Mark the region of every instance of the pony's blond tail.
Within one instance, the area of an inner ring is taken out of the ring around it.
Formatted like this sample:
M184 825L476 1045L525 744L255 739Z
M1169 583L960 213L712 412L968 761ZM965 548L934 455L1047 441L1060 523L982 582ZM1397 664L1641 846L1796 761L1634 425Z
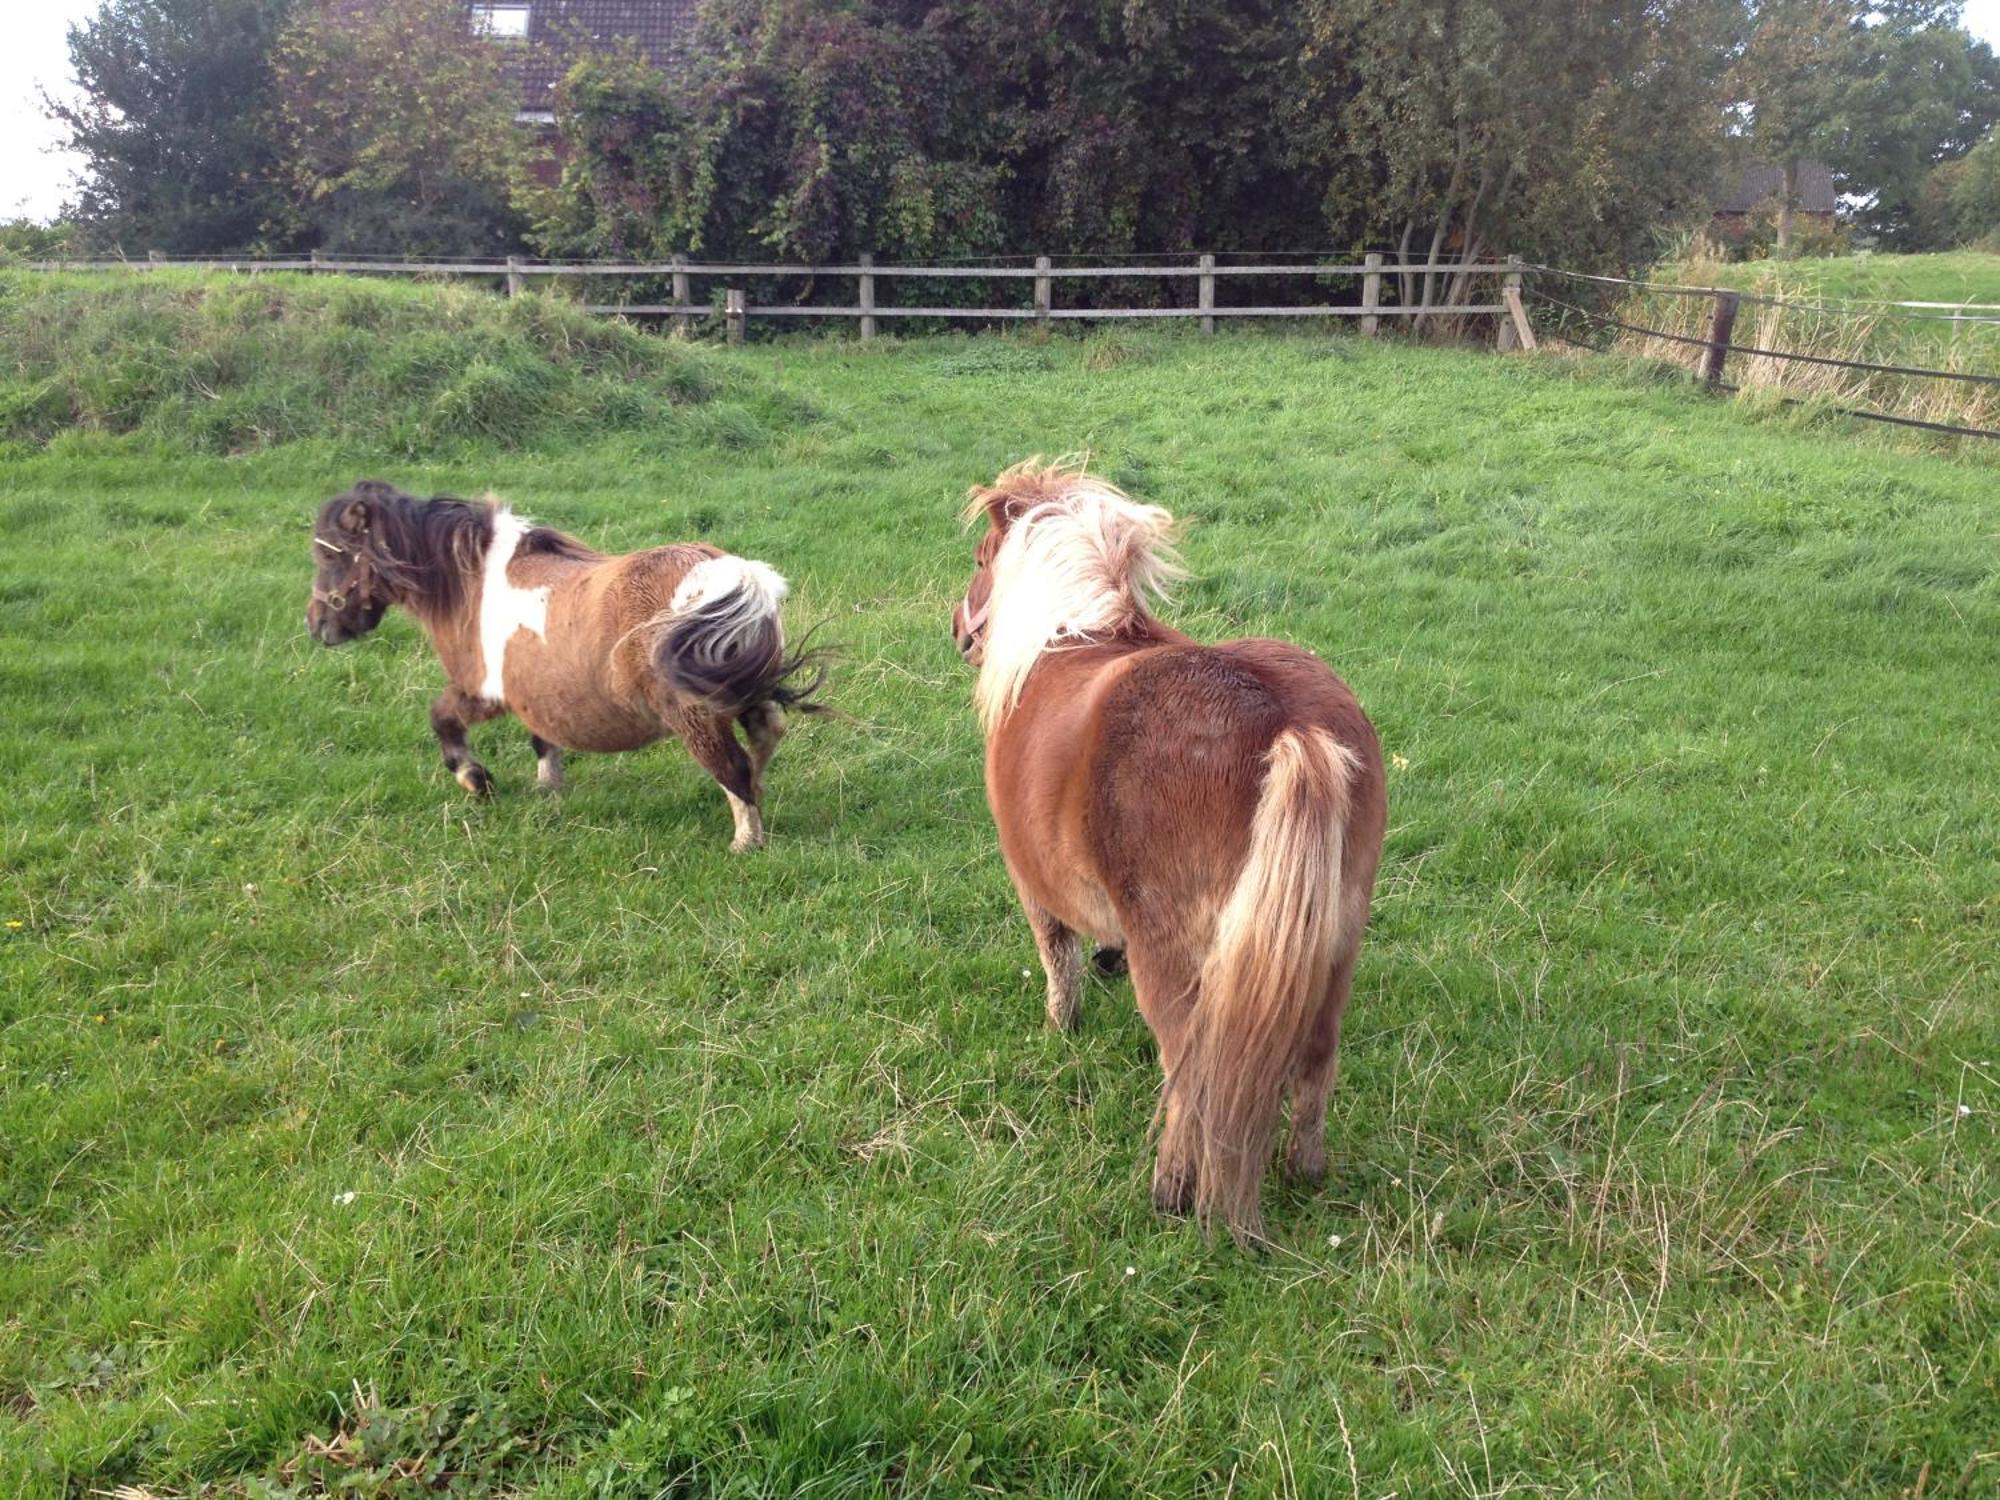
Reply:
M1329 990L1349 918L1340 874L1355 755L1323 729L1286 729L1273 742L1252 823L1249 853L1218 922L1203 968L1188 1040L1169 1086L1196 1165L1195 1213L1205 1226L1220 1215L1240 1243L1261 1240L1260 1188L1285 1087Z

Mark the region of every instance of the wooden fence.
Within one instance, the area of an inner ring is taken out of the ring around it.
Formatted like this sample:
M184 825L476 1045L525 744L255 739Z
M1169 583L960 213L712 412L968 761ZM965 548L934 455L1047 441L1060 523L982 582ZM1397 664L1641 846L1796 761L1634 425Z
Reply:
M549 262L521 258L414 261L342 257L316 253L304 258L166 258L31 262L35 270L141 270L183 266L246 273L269 271L503 279L509 296L521 296L535 278L655 278L669 281L671 303L586 302L587 311L608 315L670 318L683 325L716 314L715 306L694 300L694 283L723 281L721 315L729 339L740 340L750 319L829 319L854 321L862 339L874 338L883 319L1052 321L1195 317L1204 333L1213 333L1218 318L1358 318L1361 333L1374 336L1385 319L1494 317L1500 346L1534 348L1534 335L1522 305L1522 262L1404 264L1370 253L1361 265L1321 263L1223 265L1207 253L1190 262L1136 266L1056 266L1050 256L1037 257L1032 265L878 265L865 253L854 262L821 265L693 262L680 257L658 262ZM1055 283L1116 278L1194 280L1195 305L1135 308L1058 306ZM1032 281L1032 306L916 306L881 300L881 284L900 280ZM1218 305L1215 291L1220 280L1273 277L1360 280L1359 301L1351 304ZM852 278L857 290L852 304L749 304L744 287L727 285L730 278ZM1430 286L1440 276L1469 289L1477 278L1499 278L1497 301L1426 304L1426 298L1384 298L1384 288Z

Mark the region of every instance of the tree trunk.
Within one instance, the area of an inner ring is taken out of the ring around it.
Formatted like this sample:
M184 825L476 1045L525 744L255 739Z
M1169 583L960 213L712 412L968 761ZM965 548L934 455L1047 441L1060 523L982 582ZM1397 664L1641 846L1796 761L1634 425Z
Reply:
M1465 127L1461 124L1458 134L1458 144L1451 176L1443 197L1431 240L1426 264L1433 272L1438 266L1442 247L1456 209L1457 200L1464 180L1466 161ZM1426 313L1436 302L1435 289L1436 275L1424 276L1419 307ZM1418 321L1423 321L1421 312Z
M1797 195L1798 161L1797 157L1788 157L1784 165L1777 228L1777 252L1781 258L1790 255L1793 239L1793 213Z

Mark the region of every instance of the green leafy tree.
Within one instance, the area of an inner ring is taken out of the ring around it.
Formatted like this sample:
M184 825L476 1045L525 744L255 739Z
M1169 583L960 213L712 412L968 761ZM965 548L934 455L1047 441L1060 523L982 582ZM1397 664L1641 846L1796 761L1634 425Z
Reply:
M1972 37L1958 22L1958 6L1905 5L1874 8L1856 46L1860 56L1847 115L1849 130L1837 157L1842 188L1864 200L1861 221L1891 244L1908 245L1917 237L1918 204L1931 171L1972 151L2000 117L2000 64L1987 44Z
M47 100L48 110L68 130L67 145L87 161L74 217L91 241L137 253L154 248L179 253L223 252L251 248L282 201L275 182L277 161L263 126L271 95L270 51L294 0L106 0L93 18L69 30L69 55L80 98Z
M1966 154L1938 164L1931 170L1913 202L1897 243L1915 250L1942 250L1964 245L1977 245L1991 249L2000 241L2000 135L1990 135Z
M1301 52L1292 8L1272 0L1190 0L1164 7L1083 0L967 0L938 5L872 0L835 7L809 0L711 0L694 65L668 79L628 52L582 59L558 91L557 112L568 155L562 186L540 213L541 241L553 251L680 250L811 259L866 250L903 257L1034 251L1169 251L1294 243L1313 234L1318 198L1311 175L1286 155L1280 109Z
M279 39L273 58L276 86L275 126L294 232L328 250L444 254L505 251L518 241L521 226L511 202L522 181L527 140L514 121L517 99L501 48L473 32L461 0L329 0L302 11Z
M1739 141L1747 158L1777 164L1781 169L1776 250L1782 255L1791 251L1801 161L1812 156L1830 160L1839 156L1850 124L1847 116L1863 63L1861 10L1855 0L1757 0L1748 34L1731 75Z
M1650 260L1658 230L1706 201L1721 143L1718 63L1732 36L1733 7L1704 0L1612 0L1586 8L1546 6L1537 0L1446 0L1440 4L1383 6L1371 0L1309 0L1314 72L1298 118L1298 135L1324 164L1326 221L1355 244L1393 244L1401 263L1434 265L1508 250L1579 265ZM1424 276L1405 286L1405 298L1424 306L1465 289Z
M1736 134L1746 159L1777 164L1783 170L1778 206L1778 252L1790 252L1800 161L1813 156L1829 163L1842 192L1862 202L1865 222L1891 239L1906 238L1930 169L1969 150L2000 115L2000 70L1990 49L1959 26L1960 5L1936 0L1757 0L1731 76Z

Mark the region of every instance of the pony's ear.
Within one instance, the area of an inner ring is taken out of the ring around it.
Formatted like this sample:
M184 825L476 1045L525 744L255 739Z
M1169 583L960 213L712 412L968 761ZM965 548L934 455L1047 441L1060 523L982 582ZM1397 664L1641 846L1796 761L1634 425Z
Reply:
M339 523L342 529L354 535L367 534L376 507L397 497L400 492L387 482L371 478L365 478L356 482L346 494L347 503L340 512Z
M1009 476L1003 474L993 485L974 485L968 492L968 501L963 518L969 526L984 517L994 531L1003 531L1035 504L1039 496L1026 493L1006 482Z

